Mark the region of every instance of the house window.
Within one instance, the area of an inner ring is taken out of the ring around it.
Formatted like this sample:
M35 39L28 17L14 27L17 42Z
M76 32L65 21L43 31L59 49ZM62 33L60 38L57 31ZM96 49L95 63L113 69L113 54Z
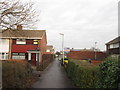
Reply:
M119 43L113 43L115 44L111 44L110 47L111 48L118 48L119 47Z
M26 44L26 40L24 39L17 39L16 42L16 44Z
M25 53L12 53L12 59L25 59Z
M50 50L46 50L46 52L50 52Z
M1 55L0 59L3 60L7 60L8 58L8 53L0 53L1 54L0 57Z
M4 53L2 53L2 59L4 59Z
M38 44L38 40L33 40L33 44Z
M113 48L113 44L112 45L111 43L110 48Z
M113 46L113 48L118 48L119 47L119 43L115 43Z

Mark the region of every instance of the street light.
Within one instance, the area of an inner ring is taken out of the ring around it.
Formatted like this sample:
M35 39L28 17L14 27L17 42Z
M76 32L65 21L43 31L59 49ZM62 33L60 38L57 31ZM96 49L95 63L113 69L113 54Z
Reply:
M97 59L96 50L96 46L97 42L95 42L95 61Z
M64 64L64 34L62 33L59 34L62 35L62 49L63 59L62 63L63 61L63 66Z

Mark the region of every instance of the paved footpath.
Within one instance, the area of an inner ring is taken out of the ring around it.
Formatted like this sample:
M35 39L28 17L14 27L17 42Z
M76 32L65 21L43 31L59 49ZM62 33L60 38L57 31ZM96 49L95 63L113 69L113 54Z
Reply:
M56 59L57 60L55 60L42 72L41 76L37 82L33 84L33 86L31 87L36 88L74 88L74 87L71 82L68 78L64 69L60 64L60 61Z

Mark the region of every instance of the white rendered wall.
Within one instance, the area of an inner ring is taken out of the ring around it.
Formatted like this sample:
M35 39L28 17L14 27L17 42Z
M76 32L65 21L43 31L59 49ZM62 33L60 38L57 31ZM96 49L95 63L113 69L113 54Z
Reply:
M0 39L0 52L4 52L8 53L9 49L9 40L7 39Z

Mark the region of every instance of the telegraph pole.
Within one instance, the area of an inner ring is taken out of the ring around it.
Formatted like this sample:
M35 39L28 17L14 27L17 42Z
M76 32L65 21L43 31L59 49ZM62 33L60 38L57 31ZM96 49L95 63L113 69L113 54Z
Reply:
M63 61L63 66L64 64L64 34L62 33L59 34L62 35L62 49L63 59L62 63Z
M96 46L97 42L95 42L95 61L97 59L96 50Z

